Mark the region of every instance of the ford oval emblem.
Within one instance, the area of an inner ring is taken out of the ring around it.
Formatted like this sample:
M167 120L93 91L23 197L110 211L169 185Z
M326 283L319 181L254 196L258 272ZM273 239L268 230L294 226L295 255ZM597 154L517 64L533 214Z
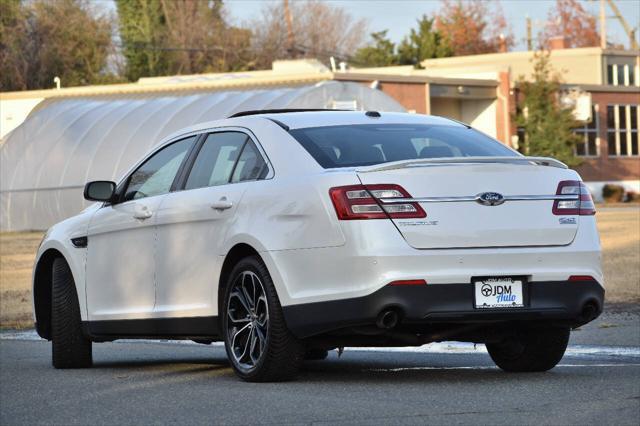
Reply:
M490 206L495 206L503 204L505 200L503 195L499 193L493 192L487 192L476 195L476 202L483 205Z

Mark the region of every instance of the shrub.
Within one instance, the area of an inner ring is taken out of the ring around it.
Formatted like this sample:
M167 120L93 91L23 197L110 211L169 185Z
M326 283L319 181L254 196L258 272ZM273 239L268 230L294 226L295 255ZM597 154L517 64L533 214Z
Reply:
M622 202L625 192L623 187L619 185L611 184L607 184L603 186L602 192L603 198L605 202L610 203Z
M640 193L639 193L632 191L628 191L626 195L626 202L639 203L640 203Z

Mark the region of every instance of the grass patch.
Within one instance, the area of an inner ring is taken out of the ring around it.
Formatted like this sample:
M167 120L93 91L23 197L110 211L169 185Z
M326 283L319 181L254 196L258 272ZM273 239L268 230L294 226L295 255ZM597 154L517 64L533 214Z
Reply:
M605 329L609 328L613 328L618 327L618 325L610 323L603 323L599 325L598 324L598 328Z

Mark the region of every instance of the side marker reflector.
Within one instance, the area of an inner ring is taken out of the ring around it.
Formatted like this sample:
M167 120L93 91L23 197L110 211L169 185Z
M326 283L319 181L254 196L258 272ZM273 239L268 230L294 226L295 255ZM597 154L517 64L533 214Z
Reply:
M594 277L586 275L573 275L569 277L568 281L573 281L571 282L580 281L596 281Z
M388 284L390 286L408 286L421 285L425 285L428 283L424 280L422 279L418 279L416 280L402 280L394 281Z

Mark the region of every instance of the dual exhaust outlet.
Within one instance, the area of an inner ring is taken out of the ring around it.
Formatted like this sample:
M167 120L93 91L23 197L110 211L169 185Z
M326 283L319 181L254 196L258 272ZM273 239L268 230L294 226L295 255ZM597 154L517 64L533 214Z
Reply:
M400 315L398 311L393 309L385 309L379 313L376 319L376 325L379 329L390 330L396 327L400 321ZM594 319L598 316L599 308L597 301L588 301L582 307L580 315L581 319L588 322Z
M400 319L400 315L396 310L390 309L385 309L380 312L377 317L376 322L376 326L381 329L388 330L395 328L398 324Z

